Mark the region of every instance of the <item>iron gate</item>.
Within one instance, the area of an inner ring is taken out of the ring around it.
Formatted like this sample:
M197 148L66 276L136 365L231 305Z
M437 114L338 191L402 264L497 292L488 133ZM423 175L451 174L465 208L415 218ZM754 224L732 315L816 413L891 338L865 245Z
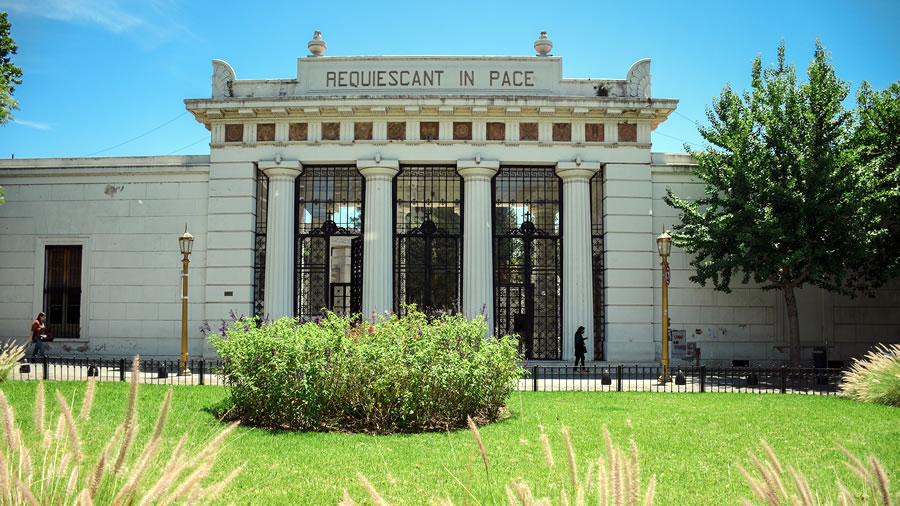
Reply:
M268 186L268 178L262 170L257 169L256 174L256 226L254 242L254 258L253 313L260 318L264 318L264 301L265 279L266 241Z
M562 310L561 282L562 264L560 214L561 186L553 168L545 167L502 167L493 180L494 212L493 218L495 285L495 317L497 334L518 333L520 341L520 349L528 359L561 359L561 336Z
M592 256L592 273L594 340L594 360L605 360L605 318L604 279L605 274L603 257L604 253L602 190L602 170L592 176L590 189L591 199L591 234Z
M333 298L332 285L346 284L350 287L348 294L361 287L361 275L354 280L355 264L358 259L351 253L353 240L361 237L363 225L364 180L355 167L330 166L326 167L307 167L296 181L296 207L295 314L305 321L320 317L326 309L345 313L351 310L349 301Z
M395 210L394 286L395 310L402 315L404 305L415 304L428 314L435 311L458 312L461 305L462 261L462 178L457 173L455 167L437 166L403 167L396 177L394 188L396 205Z

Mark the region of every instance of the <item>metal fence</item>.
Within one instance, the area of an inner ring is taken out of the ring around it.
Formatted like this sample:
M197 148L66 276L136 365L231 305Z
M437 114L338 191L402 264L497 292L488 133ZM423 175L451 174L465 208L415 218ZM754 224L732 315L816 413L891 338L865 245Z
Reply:
M662 370L660 366L592 365L584 369L558 365L527 365L527 375L518 382L517 389L523 391L606 391L653 392L695 392L797 393L802 394L835 395L840 391L843 370L834 368L742 367L695 366L670 369L671 380L663 383L658 380ZM34 363L22 364L13 371L13 378L23 380L35 379L79 381L94 377L102 381L129 381L134 373L131 359L75 358L48 357ZM141 359L138 379L144 383L191 385L225 385L226 381L221 373L222 362L217 359L194 359L188 361L189 374L179 375L179 360Z

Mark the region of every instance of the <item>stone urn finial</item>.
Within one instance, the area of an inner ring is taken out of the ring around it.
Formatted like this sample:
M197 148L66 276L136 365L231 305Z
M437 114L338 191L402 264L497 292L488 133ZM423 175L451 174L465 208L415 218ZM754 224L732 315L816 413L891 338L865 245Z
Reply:
M323 55L327 47L326 41L322 40L321 31L315 31L314 34L313 39L308 42L308 48L311 53L315 57Z
M538 56L548 56L553 46L552 41L548 39L546 31L542 31L540 35L539 39L534 42L534 48L538 54Z

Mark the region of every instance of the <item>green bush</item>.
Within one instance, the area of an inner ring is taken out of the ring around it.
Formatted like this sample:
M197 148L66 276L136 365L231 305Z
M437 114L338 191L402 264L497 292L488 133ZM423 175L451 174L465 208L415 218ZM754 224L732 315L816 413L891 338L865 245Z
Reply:
M307 430L349 429L382 432L425 430L465 425L467 417L495 420L524 371L519 365L516 339L511 337L485 338L486 324L481 316L471 321L460 315L446 315L431 319L411 306L404 318L396 315L359 322L330 313L322 321L300 324L293 318L283 318L272 323L242 318L209 339L223 361L223 371L231 396L230 416L257 426Z
M847 397L858 401L900 407L900 344L879 344L862 359L855 360L848 371L844 374L842 386L842 394Z

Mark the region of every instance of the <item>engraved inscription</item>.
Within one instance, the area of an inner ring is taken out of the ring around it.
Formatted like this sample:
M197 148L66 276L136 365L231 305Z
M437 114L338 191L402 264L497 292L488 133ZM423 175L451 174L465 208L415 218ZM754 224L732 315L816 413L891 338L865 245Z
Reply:
M340 140L340 123L322 123L322 140Z
M472 122L453 122L453 140L472 140Z
M243 131L244 129L242 124L227 124L225 127L225 142L243 142Z
M563 142L567 142L571 141L571 123L553 123L552 140L554 141Z
M308 137L308 128L307 123L291 123L289 129L289 141L306 141Z
M636 142L637 140L636 124L630 124L624 123L618 125L618 142Z
M438 140L439 136L439 122L420 122L420 139L428 141L433 140Z
M590 123L585 125L585 138L586 142L604 142L604 124Z
M538 141L538 123L520 123L520 141Z
M505 123L501 122L489 122L486 126L486 130L487 140L505 140Z
M256 138L257 142L275 141L275 123L262 123L257 125L257 134Z
M391 140L402 141L406 139L406 122L389 122L387 127L387 131L388 139Z
M372 122L356 122L354 125L354 136L355 140L372 140L373 136L373 126Z

